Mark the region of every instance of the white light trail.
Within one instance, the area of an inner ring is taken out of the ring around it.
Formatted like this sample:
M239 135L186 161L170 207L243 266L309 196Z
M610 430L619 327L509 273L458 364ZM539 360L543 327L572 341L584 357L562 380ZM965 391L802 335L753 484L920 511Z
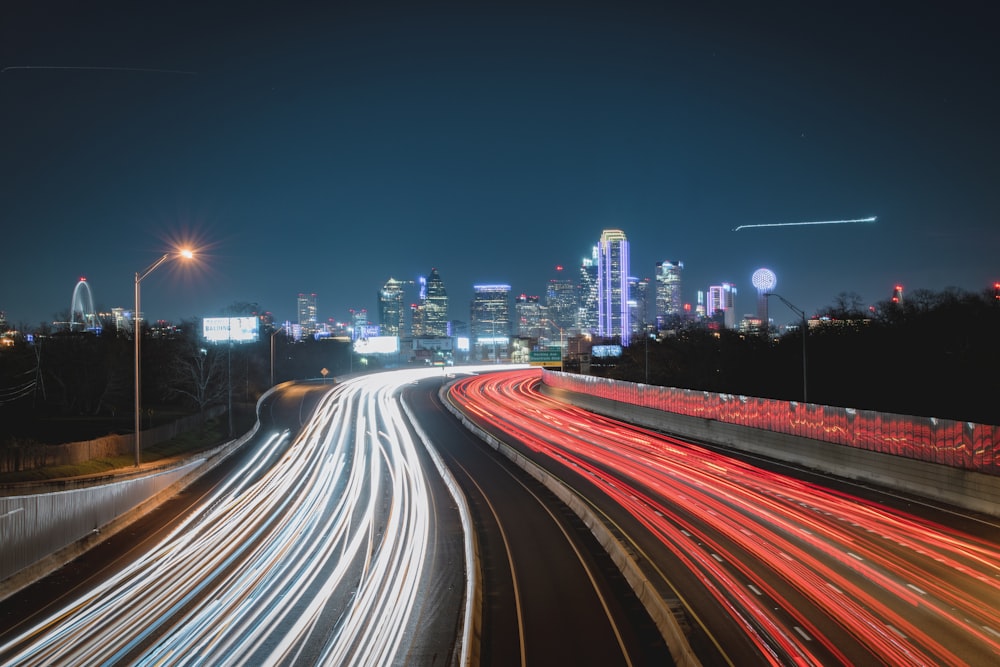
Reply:
M117 71L147 73L155 73L185 75L196 75L196 72L179 70L150 68L111 66L56 66L34 65L19 65L17 66L8 66L0 69L0 74L8 71L19 70L66 70L89 71Z
M877 215L865 218L824 221L793 222L783 223L769 223L742 225L736 227L731 231L738 231L741 229L769 227L801 226L814 225L826 225L856 223L873 223L877 221Z
M323 664L399 664L421 591L434 522L430 487L396 393L410 382L442 373L437 368L367 375L340 384L323 397L312 418L285 451L286 435L275 434L253 461L168 538L129 568L0 648L0 662L21 665L138 663L164 665L203 664L292 664L316 655Z

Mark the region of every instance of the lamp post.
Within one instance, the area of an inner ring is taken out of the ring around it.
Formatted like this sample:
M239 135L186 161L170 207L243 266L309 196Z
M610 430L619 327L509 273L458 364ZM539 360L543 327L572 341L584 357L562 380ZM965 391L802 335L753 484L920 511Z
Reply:
M800 316L802 324L802 362L803 384L803 403L808 403L807 384L806 344L807 324L806 316L803 311L792 304L786 299L780 295L772 292L764 292L765 298L773 296L778 298L788 307L794 312Z
M188 259L193 258L193 252L187 248L177 252L165 254L143 271L135 273L135 300L133 318L133 325L135 364L135 390L134 401L135 405L134 452L135 466L139 468L141 461L141 434L141 357L140 348L141 342L140 291L141 281L162 264L169 259L178 257Z
M285 324L271 334L270 338L271 358L270 357L271 364L270 385L273 387L275 383L274 378L275 356L275 336L285 330Z

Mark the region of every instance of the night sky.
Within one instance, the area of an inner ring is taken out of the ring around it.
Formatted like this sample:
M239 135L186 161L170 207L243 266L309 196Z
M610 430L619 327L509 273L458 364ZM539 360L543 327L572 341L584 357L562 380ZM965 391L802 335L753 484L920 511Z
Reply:
M573 274L605 228L624 229L632 245L632 275L652 277L657 260L682 260L684 302L711 284L734 283L738 316L755 311L752 271L765 266L778 274L775 291L810 314L852 291L869 304L890 298L893 287L981 291L1000 278L1000 120L997 23L987 3L764 2L278 3L238 9L240 3L52 2L5 1L0 15L0 212L0 307L14 325L51 321L68 310L76 280L86 275L99 308L132 305L134 275L180 241L193 241L203 249L198 267L167 263L141 283L145 317L172 320L217 315L235 302L254 302L280 319L294 319L297 293L317 292L320 319L345 320L350 309L366 308L377 322L377 291L390 276L407 281L437 268L451 297L450 317L467 321L473 283L508 282L515 293L542 294L558 263ZM864 218L878 215L877 223L732 229L744 225ZM770 313L780 324L796 316L775 302Z

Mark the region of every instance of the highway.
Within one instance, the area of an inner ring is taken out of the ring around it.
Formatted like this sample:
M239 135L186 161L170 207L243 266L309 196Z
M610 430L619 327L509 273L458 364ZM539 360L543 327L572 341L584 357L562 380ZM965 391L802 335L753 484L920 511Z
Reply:
M893 505L802 480L651 431L594 415L540 394L538 369L482 375L455 383L449 395L475 421L509 443L515 443L581 494L627 537L630 549L649 563L648 574L658 590L670 591L684 601L695 641L706 664L823 664L988 665L1000 661L1000 533L993 524L969 531L957 526L974 524L968 519L931 512L932 520Z
M417 418L421 432L447 465L469 503L475 528L481 590L478 665L670 665L670 654L651 619L607 555L588 530L567 507L535 479L498 454L447 412L437 398L441 380L420 382L403 393L403 399Z
M444 664L458 659L464 598L463 536L454 502L415 439L396 395L402 385L436 372L431 369L364 376L324 388L318 402L303 400L315 387L286 387L280 412L240 459L239 466L181 515L168 534L151 538L141 551L116 564L7 629L0 638L0 663L9 665L98 664Z

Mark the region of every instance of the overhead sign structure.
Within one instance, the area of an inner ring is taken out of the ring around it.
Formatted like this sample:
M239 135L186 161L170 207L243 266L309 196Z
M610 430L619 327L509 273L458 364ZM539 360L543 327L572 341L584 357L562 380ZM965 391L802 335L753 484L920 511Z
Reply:
M552 367L562 367L562 351L559 349L543 349L541 350L531 350L529 353L529 364L533 366Z

